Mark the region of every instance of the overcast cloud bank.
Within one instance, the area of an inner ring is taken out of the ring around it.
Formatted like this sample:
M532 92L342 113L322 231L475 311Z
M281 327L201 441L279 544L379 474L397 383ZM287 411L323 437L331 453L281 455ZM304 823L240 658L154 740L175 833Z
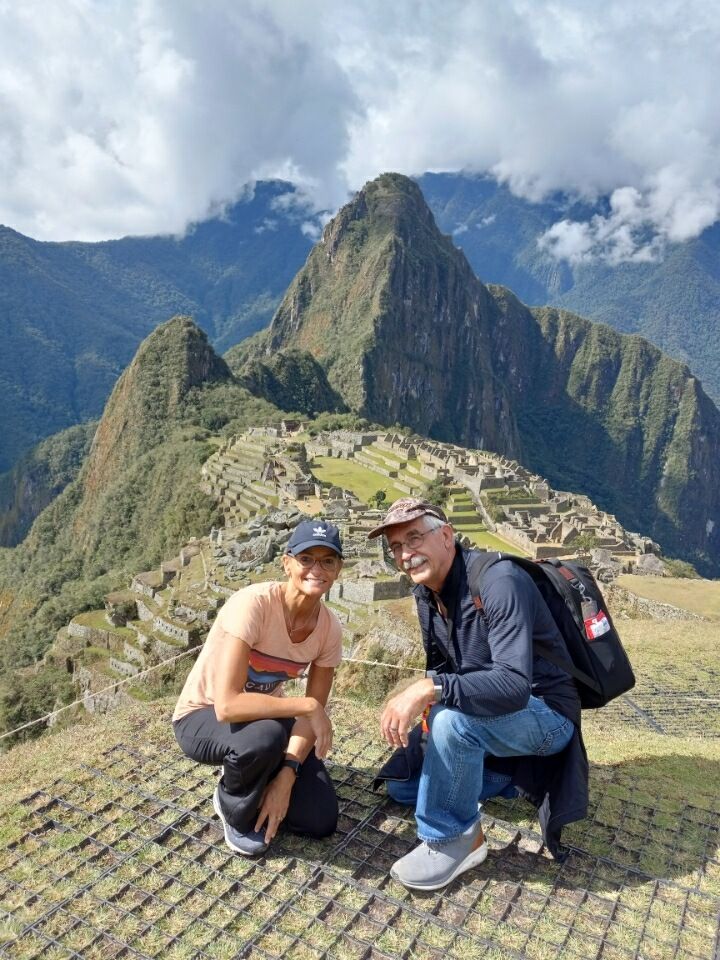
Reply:
M720 86L720 14L715 3L570 0L445 1L442 5L410 0L340 4L327 0L234 3L230 0L76 0L55 5L38 2L0 6L0 221L38 239L100 239L128 234L175 233L237 198L252 180L279 177L295 182L316 211L334 211L354 189L386 169L417 175L428 170L489 172L520 196L536 201L556 189L591 199L610 196L610 212L587 223L555 223L542 242L555 254L575 262L599 255L611 261L655 258L668 242L692 238L720 217L720 118L712 92Z

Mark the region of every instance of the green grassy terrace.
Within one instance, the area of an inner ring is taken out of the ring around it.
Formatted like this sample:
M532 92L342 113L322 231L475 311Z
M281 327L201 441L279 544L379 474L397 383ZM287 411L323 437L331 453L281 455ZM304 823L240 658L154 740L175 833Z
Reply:
M385 490L387 504L406 494L394 485L391 479L351 460L322 457L318 457L313 461L311 469L318 480L349 490L365 503L379 490Z
M644 598L674 605L691 612L715 620L720 620L720 581L711 581L699 579L661 577L652 577L633 575L622 575L618 580L619 585Z

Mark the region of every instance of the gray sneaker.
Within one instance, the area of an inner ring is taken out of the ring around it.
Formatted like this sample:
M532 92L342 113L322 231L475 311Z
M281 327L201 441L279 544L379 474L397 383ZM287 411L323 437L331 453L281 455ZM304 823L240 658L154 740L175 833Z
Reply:
M220 805L218 787L216 787L213 796L213 805L215 812L223 824L226 845L234 852L247 856L256 856L265 852L268 848L264 833L255 831L241 832L225 821Z
M390 872L393 878L408 888L422 890L435 890L445 886L462 873L482 863L487 857L488 849L480 822L478 820L468 831L453 840L437 843L424 842L394 864Z

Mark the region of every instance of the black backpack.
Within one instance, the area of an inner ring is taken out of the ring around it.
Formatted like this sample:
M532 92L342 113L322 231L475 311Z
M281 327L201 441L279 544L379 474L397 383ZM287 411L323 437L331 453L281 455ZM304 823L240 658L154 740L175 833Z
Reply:
M536 641L534 651L547 660L564 669L574 678L583 708L598 708L634 687L635 679L631 665L608 611L606 602L591 572L580 563L555 559L535 561L507 553L473 551L467 565L468 584L472 595L482 603L482 579L488 568L500 560L509 560L521 567L531 576L547 605L564 639L571 663Z

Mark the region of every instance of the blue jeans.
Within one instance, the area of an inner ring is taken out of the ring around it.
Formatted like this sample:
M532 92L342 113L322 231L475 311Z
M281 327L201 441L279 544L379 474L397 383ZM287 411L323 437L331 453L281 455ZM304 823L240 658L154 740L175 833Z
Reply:
M563 750L572 738L575 728L573 722L549 708L541 699L531 697L526 707L513 713L500 716L473 716L444 705L435 705L430 714L430 732L417 792L416 817L419 839L432 842L452 840L468 830L478 820L478 800L503 792L510 784L509 778L503 778L501 782L484 777L484 759L486 754L501 757L557 754Z

